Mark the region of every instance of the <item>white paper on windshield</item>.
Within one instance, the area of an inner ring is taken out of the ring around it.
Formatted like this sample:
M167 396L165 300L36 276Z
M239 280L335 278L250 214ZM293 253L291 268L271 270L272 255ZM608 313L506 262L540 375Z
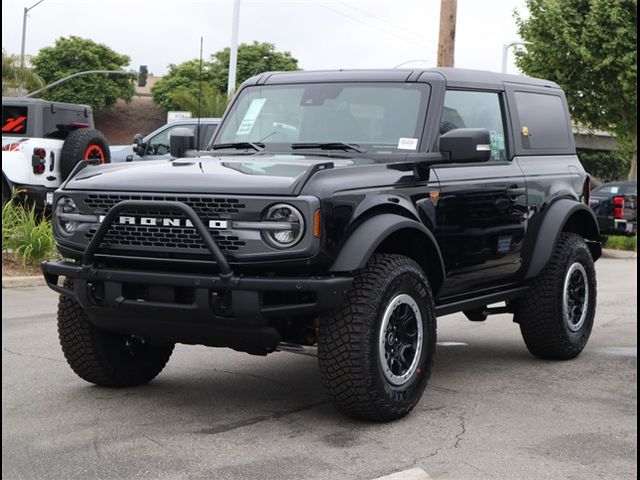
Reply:
M244 116L236 133L236 135L246 135L250 133L261 110L266 102L266 98L260 98L252 100L252 101Z
M412 150L417 150L418 140L417 138L399 138L399 140L397 148L399 149Z

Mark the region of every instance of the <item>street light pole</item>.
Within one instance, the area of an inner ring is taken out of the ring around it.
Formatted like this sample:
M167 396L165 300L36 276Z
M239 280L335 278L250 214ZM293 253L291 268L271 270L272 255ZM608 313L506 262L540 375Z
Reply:
M23 14L22 36L21 41L20 67L24 69L25 67L25 54L26 32L27 13L45 0L40 0L30 7L24 7ZM23 91L23 80L20 80L19 87L19 94L22 95Z
M232 26L232 32L230 50L229 68L227 93L228 97L232 96L235 90L237 61L238 38L240 7L240 0L234 0Z
M502 57L502 67L501 71L502 73L506 73L507 69L507 56L509 48L519 45L526 45L530 42L522 41L512 41L502 46L504 47L503 48Z

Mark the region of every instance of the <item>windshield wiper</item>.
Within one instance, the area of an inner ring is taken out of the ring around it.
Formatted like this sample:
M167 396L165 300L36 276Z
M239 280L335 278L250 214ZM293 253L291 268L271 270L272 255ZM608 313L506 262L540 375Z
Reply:
M212 145L211 150L223 149L252 149L258 152L264 152L264 144L259 143L245 142L234 142L232 143L226 143L216 144Z
M291 149L310 149L333 150L354 151L360 153L366 153L366 151L356 144L352 144L341 142L326 142L324 143L295 143L291 144Z

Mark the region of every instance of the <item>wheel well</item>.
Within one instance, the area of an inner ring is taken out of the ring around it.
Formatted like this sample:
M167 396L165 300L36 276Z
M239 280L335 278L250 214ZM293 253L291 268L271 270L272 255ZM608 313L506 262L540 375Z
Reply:
M591 252L594 259L596 259L600 256L601 252L600 244L601 240L598 227L592 216L587 210L577 210L567 220L563 226L562 231L566 232L575 233L580 235L587 240L587 244ZM598 242L597 246L590 242Z
M384 239L376 249L374 253L388 253L404 255L413 259L421 266L427 276L434 295L436 296L444 281L444 277L440 257L438 253L437 248L429 238L423 233L411 228L404 228L394 232Z

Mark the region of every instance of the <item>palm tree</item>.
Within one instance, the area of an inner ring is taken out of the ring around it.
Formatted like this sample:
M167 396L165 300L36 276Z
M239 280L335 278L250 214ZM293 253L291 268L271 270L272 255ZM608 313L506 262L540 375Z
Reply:
M202 89L202 99L199 103L198 94L184 87L177 89L171 96L172 100L176 102L183 110L192 112L193 116L208 117L221 117L225 110L228 103L228 97L221 93L213 86L209 84L203 84Z
M28 90L32 90L44 86L44 82L42 78L34 72L31 68L21 65L19 56L12 54L8 54L3 47L2 52L2 94L12 91L17 90L21 84Z

